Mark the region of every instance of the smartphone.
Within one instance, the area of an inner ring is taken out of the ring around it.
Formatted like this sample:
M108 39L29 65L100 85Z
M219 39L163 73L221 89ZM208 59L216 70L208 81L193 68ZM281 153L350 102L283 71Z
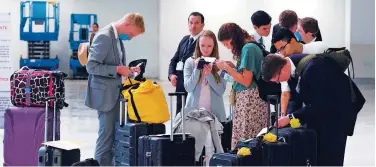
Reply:
M204 65L209 64L211 63L205 61L204 59L200 59L197 65L197 69L203 69L204 67Z

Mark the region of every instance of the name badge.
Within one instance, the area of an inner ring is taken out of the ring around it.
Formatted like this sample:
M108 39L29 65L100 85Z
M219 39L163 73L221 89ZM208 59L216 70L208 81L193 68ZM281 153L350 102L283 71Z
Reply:
M176 69L178 71L182 71L183 69L183 65L185 64L181 61L180 60L177 64Z

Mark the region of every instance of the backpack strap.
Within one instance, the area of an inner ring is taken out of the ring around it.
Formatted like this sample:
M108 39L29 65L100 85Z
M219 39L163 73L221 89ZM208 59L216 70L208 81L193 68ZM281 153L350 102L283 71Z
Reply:
M295 71L295 75L297 76L301 76L303 73L305 69L305 67L308 61L311 60L311 59L316 57L316 55L314 54L310 54L312 55L308 55L301 59L298 64Z

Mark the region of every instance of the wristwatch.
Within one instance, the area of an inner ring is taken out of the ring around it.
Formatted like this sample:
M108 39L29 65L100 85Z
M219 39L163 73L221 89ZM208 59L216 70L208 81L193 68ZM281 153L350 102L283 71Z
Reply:
M287 115L290 120L294 118L295 118L293 114L289 114Z

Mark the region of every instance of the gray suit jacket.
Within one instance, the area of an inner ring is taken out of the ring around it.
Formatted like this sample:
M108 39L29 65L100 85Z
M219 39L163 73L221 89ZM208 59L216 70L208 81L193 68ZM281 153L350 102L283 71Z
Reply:
M198 70L195 66L195 60L191 57L186 60L186 61L184 65L184 86L188 94L187 98L186 107L191 107L200 108L198 105L200 101L201 88L201 84L197 84L197 83L199 79L200 70ZM210 93L211 109L214 114L218 119L221 122L225 122L227 121L224 104L223 97L223 95L226 89L226 82L223 77L220 77L220 83L216 83L215 79L213 75L209 75L207 78L210 86Z
M104 112L110 111L114 107L116 103L119 103L120 91L122 84L121 76L117 74L117 70L116 67L120 65L120 55L117 43L118 37L115 37L114 30L111 24L97 32L93 40L89 50L88 62L86 66L87 71L89 75L88 80L88 84L85 101L85 105L93 109ZM122 41L120 41L121 47L122 52L123 51L122 58L124 66L126 64L125 53L124 47Z

